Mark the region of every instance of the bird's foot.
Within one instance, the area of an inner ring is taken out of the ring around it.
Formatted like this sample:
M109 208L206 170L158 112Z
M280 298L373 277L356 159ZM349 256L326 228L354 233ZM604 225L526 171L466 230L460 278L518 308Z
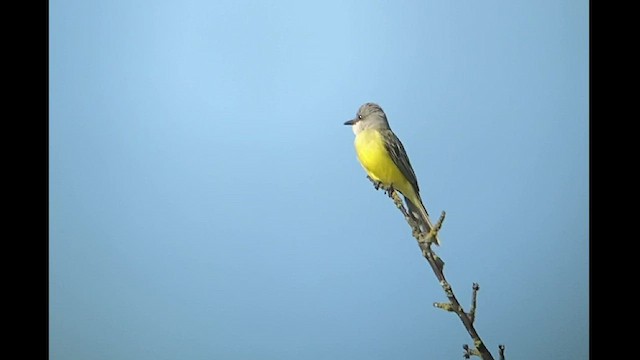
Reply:
M385 186L381 185L383 188L388 197L392 198L393 199L394 194L395 190L393 186L394 185Z
M371 177L368 175L367 174L367 178L372 182L375 189L378 190L381 188L385 189L384 188L384 186L381 181L375 180Z

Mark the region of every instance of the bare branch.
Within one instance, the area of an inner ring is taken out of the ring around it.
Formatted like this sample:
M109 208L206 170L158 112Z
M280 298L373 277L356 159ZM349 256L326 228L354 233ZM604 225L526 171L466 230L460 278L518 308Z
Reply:
M465 358L472 356L478 356L484 360L495 360L487 348L475 329L473 324L475 319L477 290L479 290L479 285L474 283L473 288L471 311L468 315L463 309L456 297L451 286L447 281L443 273L444 267L444 261L435 253L431 247L433 240L442 226L446 213L443 211L438 221L430 232L426 234L420 231L420 226L413 217L408 214L400 197L394 189L383 184L368 177L374 184L375 190L383 189L393 201L397 208L401 211L412 230L412 235L417 241L423 255L431 267L435 275L442 287L449 301L446 303L433 303L435 307L457 314L474 343L474 349L464 344L465 354Z

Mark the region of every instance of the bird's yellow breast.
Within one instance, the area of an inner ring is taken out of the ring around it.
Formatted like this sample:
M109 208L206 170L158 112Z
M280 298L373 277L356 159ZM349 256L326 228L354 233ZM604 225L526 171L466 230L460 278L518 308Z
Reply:
M384 139L382 135L378 130L372 129L368 129L362 131L356 135L354 143L357 156L361 164L369 176L376 180L381 182L386 185L392 185L397 189L401 191L410 186L407 180L400 170L393 161L386 148Z

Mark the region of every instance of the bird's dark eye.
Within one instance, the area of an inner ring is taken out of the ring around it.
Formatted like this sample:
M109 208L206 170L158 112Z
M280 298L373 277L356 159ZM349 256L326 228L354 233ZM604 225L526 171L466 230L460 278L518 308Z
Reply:
M362 115L358 115L358 119L362 119Z

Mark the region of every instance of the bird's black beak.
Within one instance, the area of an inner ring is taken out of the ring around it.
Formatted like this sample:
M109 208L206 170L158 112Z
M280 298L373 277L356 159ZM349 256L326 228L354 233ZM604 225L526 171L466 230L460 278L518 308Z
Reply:
M349 120L344 123L344 125L352 125L357 122L358 119L356 118Z

